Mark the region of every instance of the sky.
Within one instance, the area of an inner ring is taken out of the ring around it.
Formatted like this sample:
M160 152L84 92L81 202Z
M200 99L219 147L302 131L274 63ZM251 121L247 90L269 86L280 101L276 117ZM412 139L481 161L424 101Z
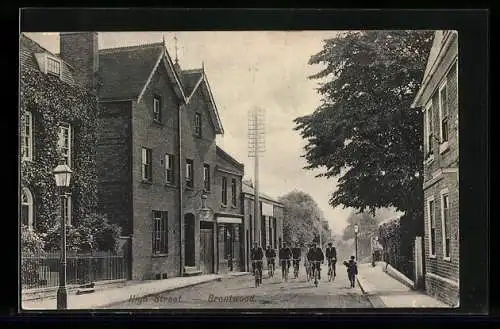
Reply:
M296 189L307 193L312 196L323 212L334 234L342 234L351 210L340 207L332 208L328 203L330 196L336 189L336 179L314 178L320 172L302 169L308 164L302 156L305 143L298 131L294 131L294 118L312 113L320 103L320 97L316 90L319 81L307 79L309 76L321 70L321 66L308 64L309 57L322 49L324 39L335 37L339 31L296 31L290 32L270 31L254 32L160 32L107 32L99 33L99 48L111 48L158 42L164 39L169 53L173 60L177 56L182 69L200 68L203 63L219 112L225 133L217 139L217 144L245 166L245 179L253 179L253 158L248 158L247 141L248 111L254 107L259 107L265 110L266 148L259 161L259 185L262 192L276 198ZM25 33L31 38L50 51L59 53L59 33ZM386 216L391 217L392 213L387 211Z

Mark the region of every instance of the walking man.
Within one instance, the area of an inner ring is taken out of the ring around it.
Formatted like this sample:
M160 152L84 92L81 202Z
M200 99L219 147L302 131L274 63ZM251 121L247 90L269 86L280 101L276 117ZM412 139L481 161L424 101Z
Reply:
M353 288L355 287L356 276L358 273L358 271L357 264L355 260L355 256L351 256L349 262L344 262L347 268L347 272L350 283L350 287Z

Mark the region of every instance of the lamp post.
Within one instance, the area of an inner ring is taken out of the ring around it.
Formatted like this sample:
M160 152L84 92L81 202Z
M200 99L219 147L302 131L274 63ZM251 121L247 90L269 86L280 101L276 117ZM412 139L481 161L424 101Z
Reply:
M358 234L359 228L358 224L356 224L354 225L355 239L355 253L356 261L358 261Z
M62 162L54 169L53 173L55 177L56 185L58 187L60 199L60 209L61 231L61 247L60 245L61 252L59 276L59 286L57 292L57 309L67 309L67 298L66 275L66 223L64 213L64 203L66 196L65 189L69 187L72 172L68 165Z

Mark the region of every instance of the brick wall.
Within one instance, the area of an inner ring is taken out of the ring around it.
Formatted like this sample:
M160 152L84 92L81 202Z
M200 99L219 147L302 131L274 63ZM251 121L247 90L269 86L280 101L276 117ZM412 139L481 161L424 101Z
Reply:
M178 153L177 123L178 113L177 100L164 71L164 67L160 66L139 103L135 103L132 112L133 145L132 154L132 174L134 222L133 229L133 279L153 279L158 274L167 273L168 277L178 276L180 272L180 251L179 247L180 233L178 205L178 179L175 173L175 186L166 185L165 178L165 154L169 153L177 157ZM153 210L168 212L168 254L157 256L152 254ZM152 149L152 183L146 183L142 181L142 146ZM153 120L153 96L158 94L161 98L161 124ZM175 171L177 174L179 168L175 165Z

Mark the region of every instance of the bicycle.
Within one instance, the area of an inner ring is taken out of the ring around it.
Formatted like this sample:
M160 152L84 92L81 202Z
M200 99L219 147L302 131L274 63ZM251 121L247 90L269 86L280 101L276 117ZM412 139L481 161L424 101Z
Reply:
M285 279L283 280L288 281L288 277L289 267L288 265L289 259L280 259L280 263L282 268L282 279Z
M298 277L299 271L300 259L293 259L294 271L294 278L297 279Z
M318 286L319 282L319 270L320 270L319 266L315 265L316 264L321 264L321 261L311 261L311 262L313 265L313 271L314 283L316 287Z
M336 274L335 267L335 263L336 259L334 258L329 258L328 261L329 266L328 267L328 280L329 282L334 281Z
M306 260L304 265L306 270L306 281L309 282L312 278L312 274L311 265L309 261L307 260Z
M268 262L268 273L270 278L272 278L274 275L275 264L274 263L274 257L270 258L269 257L267 264Z
M255 287L257 287L262 284L262 270L260 266L258 266L258 264L264 262L261 260L252 260L253 265L254 269L255 285Z

